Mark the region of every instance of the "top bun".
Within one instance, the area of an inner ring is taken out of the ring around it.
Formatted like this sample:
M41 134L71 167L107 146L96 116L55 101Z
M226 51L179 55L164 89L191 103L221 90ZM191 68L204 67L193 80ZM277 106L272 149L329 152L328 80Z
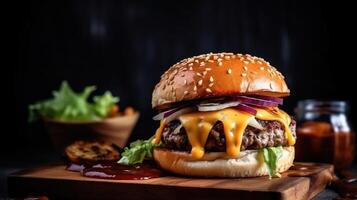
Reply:
M209 53L185 59L172 66L161 76L161 80L155 87L152 97L152 107L159 109L178 102L203 98L226 96L235 94L252 95L259 95L277 97L289 96L290 92L284 80L284 76L265 60L248 54L218 53Z

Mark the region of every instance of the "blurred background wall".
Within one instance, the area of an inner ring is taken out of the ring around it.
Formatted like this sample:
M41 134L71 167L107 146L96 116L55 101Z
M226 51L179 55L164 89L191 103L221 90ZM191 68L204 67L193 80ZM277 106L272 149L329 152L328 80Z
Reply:
M36 101L50 97L51 91L58 88L62 80L67 80L77 90L87 85L98 85L98 94L108 89L121 98L120 107L130 105L141 112L141 117L130 140L150 137L158 125L150 119L155 113L151 108L151 93L161 74L173 64L184 58L208 52L225 52L247 53L264 58L284 74L293 95L285 100L284 109L292 114L298 100L309 98L330 99L337 99L350 101L352 108L352 121L356 119L356 104L354 96L356 83L354 79L355 57L353 47L354 37L353 28L355 24L351 5L331 3L324 1L260 1L256 0L220 1L197 0L193 1L152 1L120 0L96 1L92 0L82 1L76 0L66 1L55 0L51 1L30 1L18 5L17 13L20 20L17 24L17 59L14 66L13 91L15 120L10 133L4 133L0 143L3 155L9 159L27 159L22 153L38 152L38 154L50 151L49 139L40 123L27 124L27 105ZM16 144L16 148L6 148ZM21 155L14 158L14 154Z

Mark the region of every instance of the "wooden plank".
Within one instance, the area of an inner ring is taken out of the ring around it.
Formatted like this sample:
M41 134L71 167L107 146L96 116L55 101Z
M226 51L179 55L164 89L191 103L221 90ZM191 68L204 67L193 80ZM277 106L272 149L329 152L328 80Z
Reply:
M294 177L297 171L291 170L283 174L281 178L270 179L267 177L245 178L239 179L210 179L168 176L146 180L109 180L89 178L81 176L80 173L67 171L63 165L51 165L30 170L26 170L12 175L8 178L9 191L10 197L22 197L30 195L44 195L64 199L72 198L79 199L108 199L112 198L125 199L153 199L157 200L162 199L215 199L243 199L247 198L252 199L310 199L323 190L327 183L331 181L333 169L331 165L321 165L304 171L304 177Z

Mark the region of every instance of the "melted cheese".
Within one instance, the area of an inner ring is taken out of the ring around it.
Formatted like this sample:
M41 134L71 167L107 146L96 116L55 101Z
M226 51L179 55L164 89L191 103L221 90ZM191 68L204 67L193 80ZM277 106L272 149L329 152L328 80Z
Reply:
M248 123L248 119L253 116L247 113L238 111L234 109L229 108L220 111L202 112L197 112L181 115L179 119L185 129L188 136L189 141L192 146L191 154L195 158L200 159L204 154L204 147L209 133L214 125L217 121L221 121L223 124L226 142L227 154L228 156L235 157L239 155L242 138L245 129Z
M193 158L198 159L202 158L205 152L204 149L209 133L212 128L217 121L221 121L223 124L226 143L226 152L229 157L237 157L240 152L243 135L250 118L254 116L246 112L231 108L227 108L219 111L203 112L195 112L181 115L178 119L179 119L186 131L190 143L192 147L191 154ZM262 120L274 120L278 121L283 125L285 132L285 136L287 139L289 145L292 145L296 142L289 128L289 125L291 121L290 116L277 108L267 109L257 109L257 113L256 118ZM161 139L163 130L166 124L166 123L163 119L160 123L160 127L157 129L153 143L158 144Z
M164 119L160 121L160 125L158 129L157 129L153 140L152 141L153 144L158 144L161 140L162 134L165 127L166 123L165 119Z

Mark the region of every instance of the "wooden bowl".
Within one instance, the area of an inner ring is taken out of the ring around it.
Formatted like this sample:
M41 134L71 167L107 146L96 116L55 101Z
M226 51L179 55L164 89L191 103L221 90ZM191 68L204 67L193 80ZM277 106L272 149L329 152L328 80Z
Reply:
M70 121L71 122L46 119L44 120L45 126L49 134L53 144L55 150L63 154L65 148L69 145L78 140L98 140L107 142L112 143L122 148L125 146L132 131L139 117L139 112L135 112L135 113L122 116L118 116L105 119L101 121L90 122Z

